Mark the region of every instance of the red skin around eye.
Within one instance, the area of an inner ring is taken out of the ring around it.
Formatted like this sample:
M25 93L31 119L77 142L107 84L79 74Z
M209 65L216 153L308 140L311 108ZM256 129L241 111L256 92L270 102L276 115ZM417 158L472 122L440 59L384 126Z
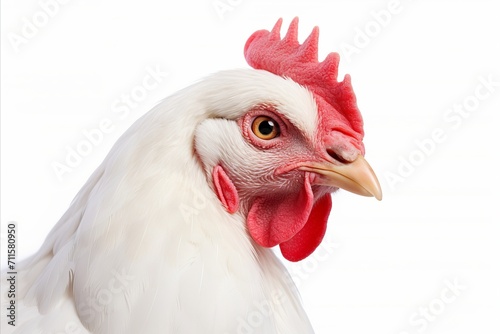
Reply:
M260 106L250 111L237 121L237 122L241 129L243 135L245 139L255 146L262 149L277 148L283 147L290 141L288 137L288 130L290 125L279 114L274 107L266 105L267 106ZM269 140L265 140L258 137L252 132L252 123L258 116L265 116L269 117L278 125L280 133L277 137Z

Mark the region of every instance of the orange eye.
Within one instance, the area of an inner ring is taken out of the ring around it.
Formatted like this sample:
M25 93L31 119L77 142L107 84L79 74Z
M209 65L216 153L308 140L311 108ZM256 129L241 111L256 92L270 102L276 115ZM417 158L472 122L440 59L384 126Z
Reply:
M265 140L270 140L279 136L280 132L278 123L271 118L267 116L259 116L254 119L252 126L252 130L255 135L259 138Z

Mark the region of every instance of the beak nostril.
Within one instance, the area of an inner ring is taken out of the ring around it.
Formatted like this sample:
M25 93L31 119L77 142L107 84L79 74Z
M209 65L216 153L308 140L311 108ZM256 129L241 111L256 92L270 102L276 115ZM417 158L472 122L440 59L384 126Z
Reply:
M328 155L337 161L341 163L346 164L350 163L352 161L349 161L344 158L338 154L333 150L331 149L327 149L327 151Z

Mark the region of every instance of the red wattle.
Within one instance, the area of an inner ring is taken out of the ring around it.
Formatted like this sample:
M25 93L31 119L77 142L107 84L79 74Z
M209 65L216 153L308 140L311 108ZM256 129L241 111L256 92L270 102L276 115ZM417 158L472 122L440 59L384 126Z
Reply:
M298 232L304 227L310 215L314 199L308 175L306 175L302 189L296 195L284 194L257 198L251 206L247 218L247 226L250 234L255 241L262 246L267 247L273 247L292 238Z
M283 255L287 260L295 262L303 259L310 255L320 244L325 234L327 225L328 217L331 209L332 203L330 194L327 194L317 200L313 207L306 224L302 229L289 240L280 244L280 249Z

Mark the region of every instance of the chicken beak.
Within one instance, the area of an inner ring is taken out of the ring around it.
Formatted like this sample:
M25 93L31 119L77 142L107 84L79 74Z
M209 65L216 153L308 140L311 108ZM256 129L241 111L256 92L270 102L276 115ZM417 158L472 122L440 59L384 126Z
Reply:
M341 188L356 194L365 196L374 197L378 200L382 200L382 191L378 180L370 165L368 163L361 154L353 162L340 165L336 165L329 163L311 163L298 169L315 173L317 176L314 182L315 184Z

